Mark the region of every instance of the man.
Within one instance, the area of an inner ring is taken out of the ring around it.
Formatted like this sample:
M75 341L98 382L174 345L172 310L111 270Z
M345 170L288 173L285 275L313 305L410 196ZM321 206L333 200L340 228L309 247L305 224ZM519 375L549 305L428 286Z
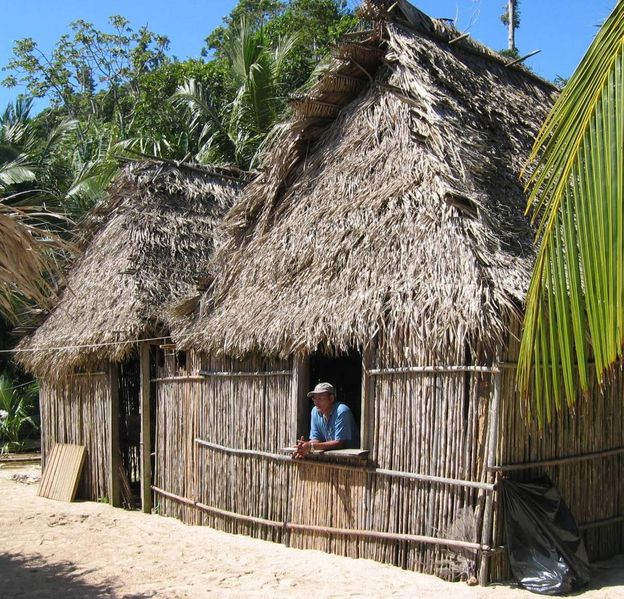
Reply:
M314 403L311 416L310 441L305 441L302 437L298 442L293 458L298 459L316 451L322 451L346 448L359 448L359 434L353 415L349 407L342 403L336 401L336 389L329 383L319 383L308 395Z

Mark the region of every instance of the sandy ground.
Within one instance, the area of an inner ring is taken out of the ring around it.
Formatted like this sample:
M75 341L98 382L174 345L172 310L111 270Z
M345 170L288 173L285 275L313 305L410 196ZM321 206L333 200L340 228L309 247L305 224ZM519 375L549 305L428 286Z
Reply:
M518 599L537 596L522 590L503 585L484 588L443 582L435 577L409 572L367 560L355 560L318 552L292 549L276 544L224 533L207 528L186 526L174 519L111 508L107 505L90 502L64 503L36 497L37 484L24 484L11 479L15 473L37 475L40 471L35 467L9 468L0 466L0 598L117 598L136 599L150 597L169 599L216 597L264 597L323 598L416 597L426 599L472 599L477 598ZM624 597L624 555L598 566L591 588L580 595L585 599L612 599Z

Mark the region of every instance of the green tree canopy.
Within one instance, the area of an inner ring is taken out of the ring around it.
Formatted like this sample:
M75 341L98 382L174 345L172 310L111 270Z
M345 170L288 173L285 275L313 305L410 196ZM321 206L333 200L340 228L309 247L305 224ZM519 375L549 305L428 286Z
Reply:
M169 43L168 37L153 33L144 27L135 31L124 17L116 15L109 18L110 32L98 30L90 23L80 19L70 24L73 35L66 34L61 37L49 55L44 54L32 38L19 39L13 47L13 55L4 70L11 72L1 83L8 88L23 85L31 97L47 97L53 107L61 107L74 118L90 120L94 117L108 119L118 118L122 132L127 128L127 124L133 117L134 109L140 93L140 82L143 75L170 61L166 53Z
M305 83L317 64L327 53L330 46L337 41L344 32L355 26L357 19L354 13L348 9L346 0L292 0L285 2L274 0L239 0L238 4L224 20L224 25L216 29L206 39L205 56L214 53L215 59L226 58L228 32L237 29L242 18L250 25L262 26L268 44L272 47L277 47L282 39L295 37L294 47L285 61L283 77L285 88L290 92Z

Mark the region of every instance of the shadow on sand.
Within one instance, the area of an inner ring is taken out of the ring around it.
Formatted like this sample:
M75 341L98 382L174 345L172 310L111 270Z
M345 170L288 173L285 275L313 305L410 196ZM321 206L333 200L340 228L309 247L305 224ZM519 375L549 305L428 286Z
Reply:
M0 554L0 597L32 599L56 597L66 599L92 599L120 597L124 599L142 599L155 596L151 594L127 594L119 593L112 584L103 583L99 584L87 583L82 578L87 572L76 568L74 564L68 562L48 563L39 555L33 554L27 557L17 554Z
M600 589L604 588L624 585L624 554L619 554L608 560L591 563L591 580L586 590Z

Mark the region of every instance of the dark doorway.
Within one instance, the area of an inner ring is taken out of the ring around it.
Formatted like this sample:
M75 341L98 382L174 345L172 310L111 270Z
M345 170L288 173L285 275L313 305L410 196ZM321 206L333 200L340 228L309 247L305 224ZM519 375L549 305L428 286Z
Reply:
M140 507L140 429L141 425L140 412L140 368L138 358L133 358L119 365L119 442L121 457L121 495L124 506L132 509Z
M356 350L351 350L347 353L331 356L318 352L311 354L309 365L309 386L311 390L318 382L329 382L335 386L338 400L350 407L361 433L361 406L362 376L362 354ZM313 405L310 400L307 417L307 430L309 433L310 413Z

